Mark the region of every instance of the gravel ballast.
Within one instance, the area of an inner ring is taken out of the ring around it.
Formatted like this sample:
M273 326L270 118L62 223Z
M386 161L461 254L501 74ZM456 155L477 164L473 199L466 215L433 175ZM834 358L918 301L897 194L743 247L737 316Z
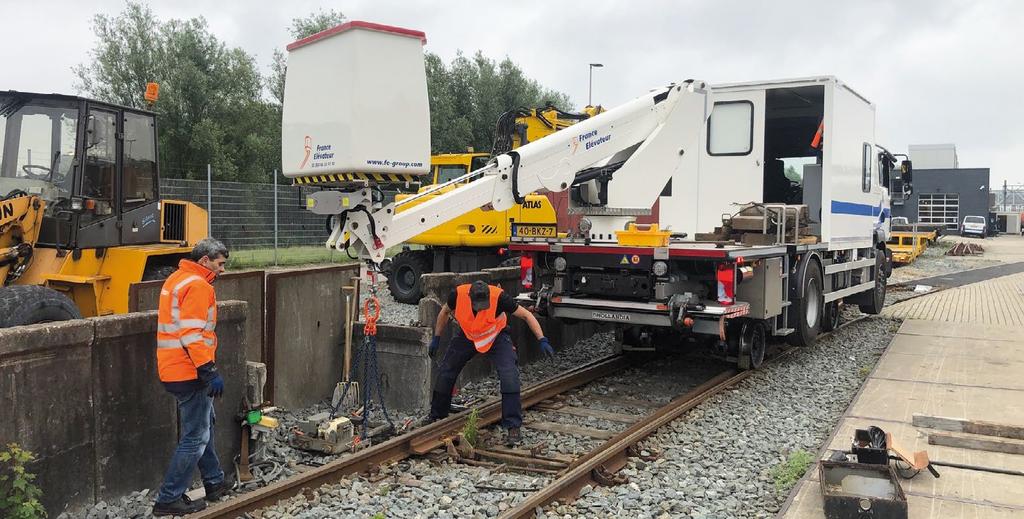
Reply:
M769 471L795 451L817 452L895 332L898 321L872 317L843 328L809 348L797 350L774 363L770 363L736 387L710 399L690 413L670 423L643 445L662 454L652 463L633 458L623 472L630 480L621 486L585 488L579 500L570 505L553 504L541 513L550 517L770 517L779 509L788 489L777 489ZM379 513L387 517L494 517L523 498L527 490L546 484L548 477L504 472L496 475L486 468L419 460L402 462L385 469L376 483L357 477L260 511L260 517L371 517ZM618 376L606 378L569 396L569 404L601 408L596 399L587 399L588 395L605 394L664 403L726 366L695 357L678 357L683 361L658 362L662 370L676 373L674 381L637 368ZM524 444L547 443L550 452L579 455L601 443L597 440L534 430L524 427ZM557 421L615 431L627 427L620 423L562 416ZM517 491L488 490L490 486L521 489ZM640 413L638 409L618 408L618 412ZM525 419L540 418L530 409Z

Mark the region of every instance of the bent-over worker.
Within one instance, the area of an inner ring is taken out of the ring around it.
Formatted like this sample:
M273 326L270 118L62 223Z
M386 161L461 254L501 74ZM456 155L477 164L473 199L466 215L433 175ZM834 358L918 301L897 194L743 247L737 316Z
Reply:
M227 489L225 477L214 448L212 430L215 419L213 400L223 394L224 382L215 365L217 338L215 331L217 317L216 298L212 283L222 273L229 254L223 243L210 237L197 242L188 259L179 260L179 269L167 278L160 292L156 351L159 377L165 388L176 399L180 418L180 439L167 470L153 509L153 516L182 515L206 509L204 501L192 501L185 493L191 484L196 467L200 471L206 493L205 501L214 501L223 496Z
M520 394L520 381L517 363L518 357L508 329L508 319L510 315L524 320L538 340L542 351L550 357L554 355L554 351L536 318L501 289L478 280L471 284L462 284L451 292L436 321L434 336L429 347L429 353L432 358L438 349L440 339L452 314L459 325L441 362L440 370L434 387L428 421L433 421L449 416L453 388L461 371L469 360L479 353L487 355L498 373L502 403L502 425L506 430L506 442L511 445L519 442L522 417Z

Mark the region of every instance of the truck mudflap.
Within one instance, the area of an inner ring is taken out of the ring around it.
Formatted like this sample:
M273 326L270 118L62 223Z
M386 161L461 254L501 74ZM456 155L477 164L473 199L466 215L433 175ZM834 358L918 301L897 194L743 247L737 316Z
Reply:
M727 319L749 315L750 305L745 302L739 302L729 305L722 305L715 302L708 301L698 305L690 305L684 308L673 308L670 304L582 298L556 296L551 298L548 307L549 316L561 318L607 322L640 326L692 328L694 332L715 335L722 335L721 329Z

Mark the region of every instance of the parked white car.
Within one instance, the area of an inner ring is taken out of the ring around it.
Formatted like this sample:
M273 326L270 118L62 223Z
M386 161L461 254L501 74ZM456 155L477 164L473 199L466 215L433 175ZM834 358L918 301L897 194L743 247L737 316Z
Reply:
M960 229L961 236L974 235L980 238L984 238L987 233L987 222L985 218L981 216L965 216Z

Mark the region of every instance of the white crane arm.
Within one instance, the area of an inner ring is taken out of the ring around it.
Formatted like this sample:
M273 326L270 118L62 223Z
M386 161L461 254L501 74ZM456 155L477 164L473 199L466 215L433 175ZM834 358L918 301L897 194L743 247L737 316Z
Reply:
M707 117L703 82L689 81L659 89L551 135L494 158L488 165L465 176L401 201L397 206L408 206L399 212L394 203L372 211L369 189L352 192L325 191L314 194L310 209L319 214L340 214L327 245L343 248L345 234L361 258L378 263L384 259L386 250L417 235L481 207L502 211L510 208L526 194L537 191L563 191L572 185L581 171L599 166L618 165L630 178L615 177L620 190L635 192L636 196L617 196L618 201L631 206L649 208L655 197L682 161L681 146L690 145L690 140L682 135L681 115L671 116L680 105ZM704 119L697 119L696 128L702 127ZM644 178L631 178L642 172Z

